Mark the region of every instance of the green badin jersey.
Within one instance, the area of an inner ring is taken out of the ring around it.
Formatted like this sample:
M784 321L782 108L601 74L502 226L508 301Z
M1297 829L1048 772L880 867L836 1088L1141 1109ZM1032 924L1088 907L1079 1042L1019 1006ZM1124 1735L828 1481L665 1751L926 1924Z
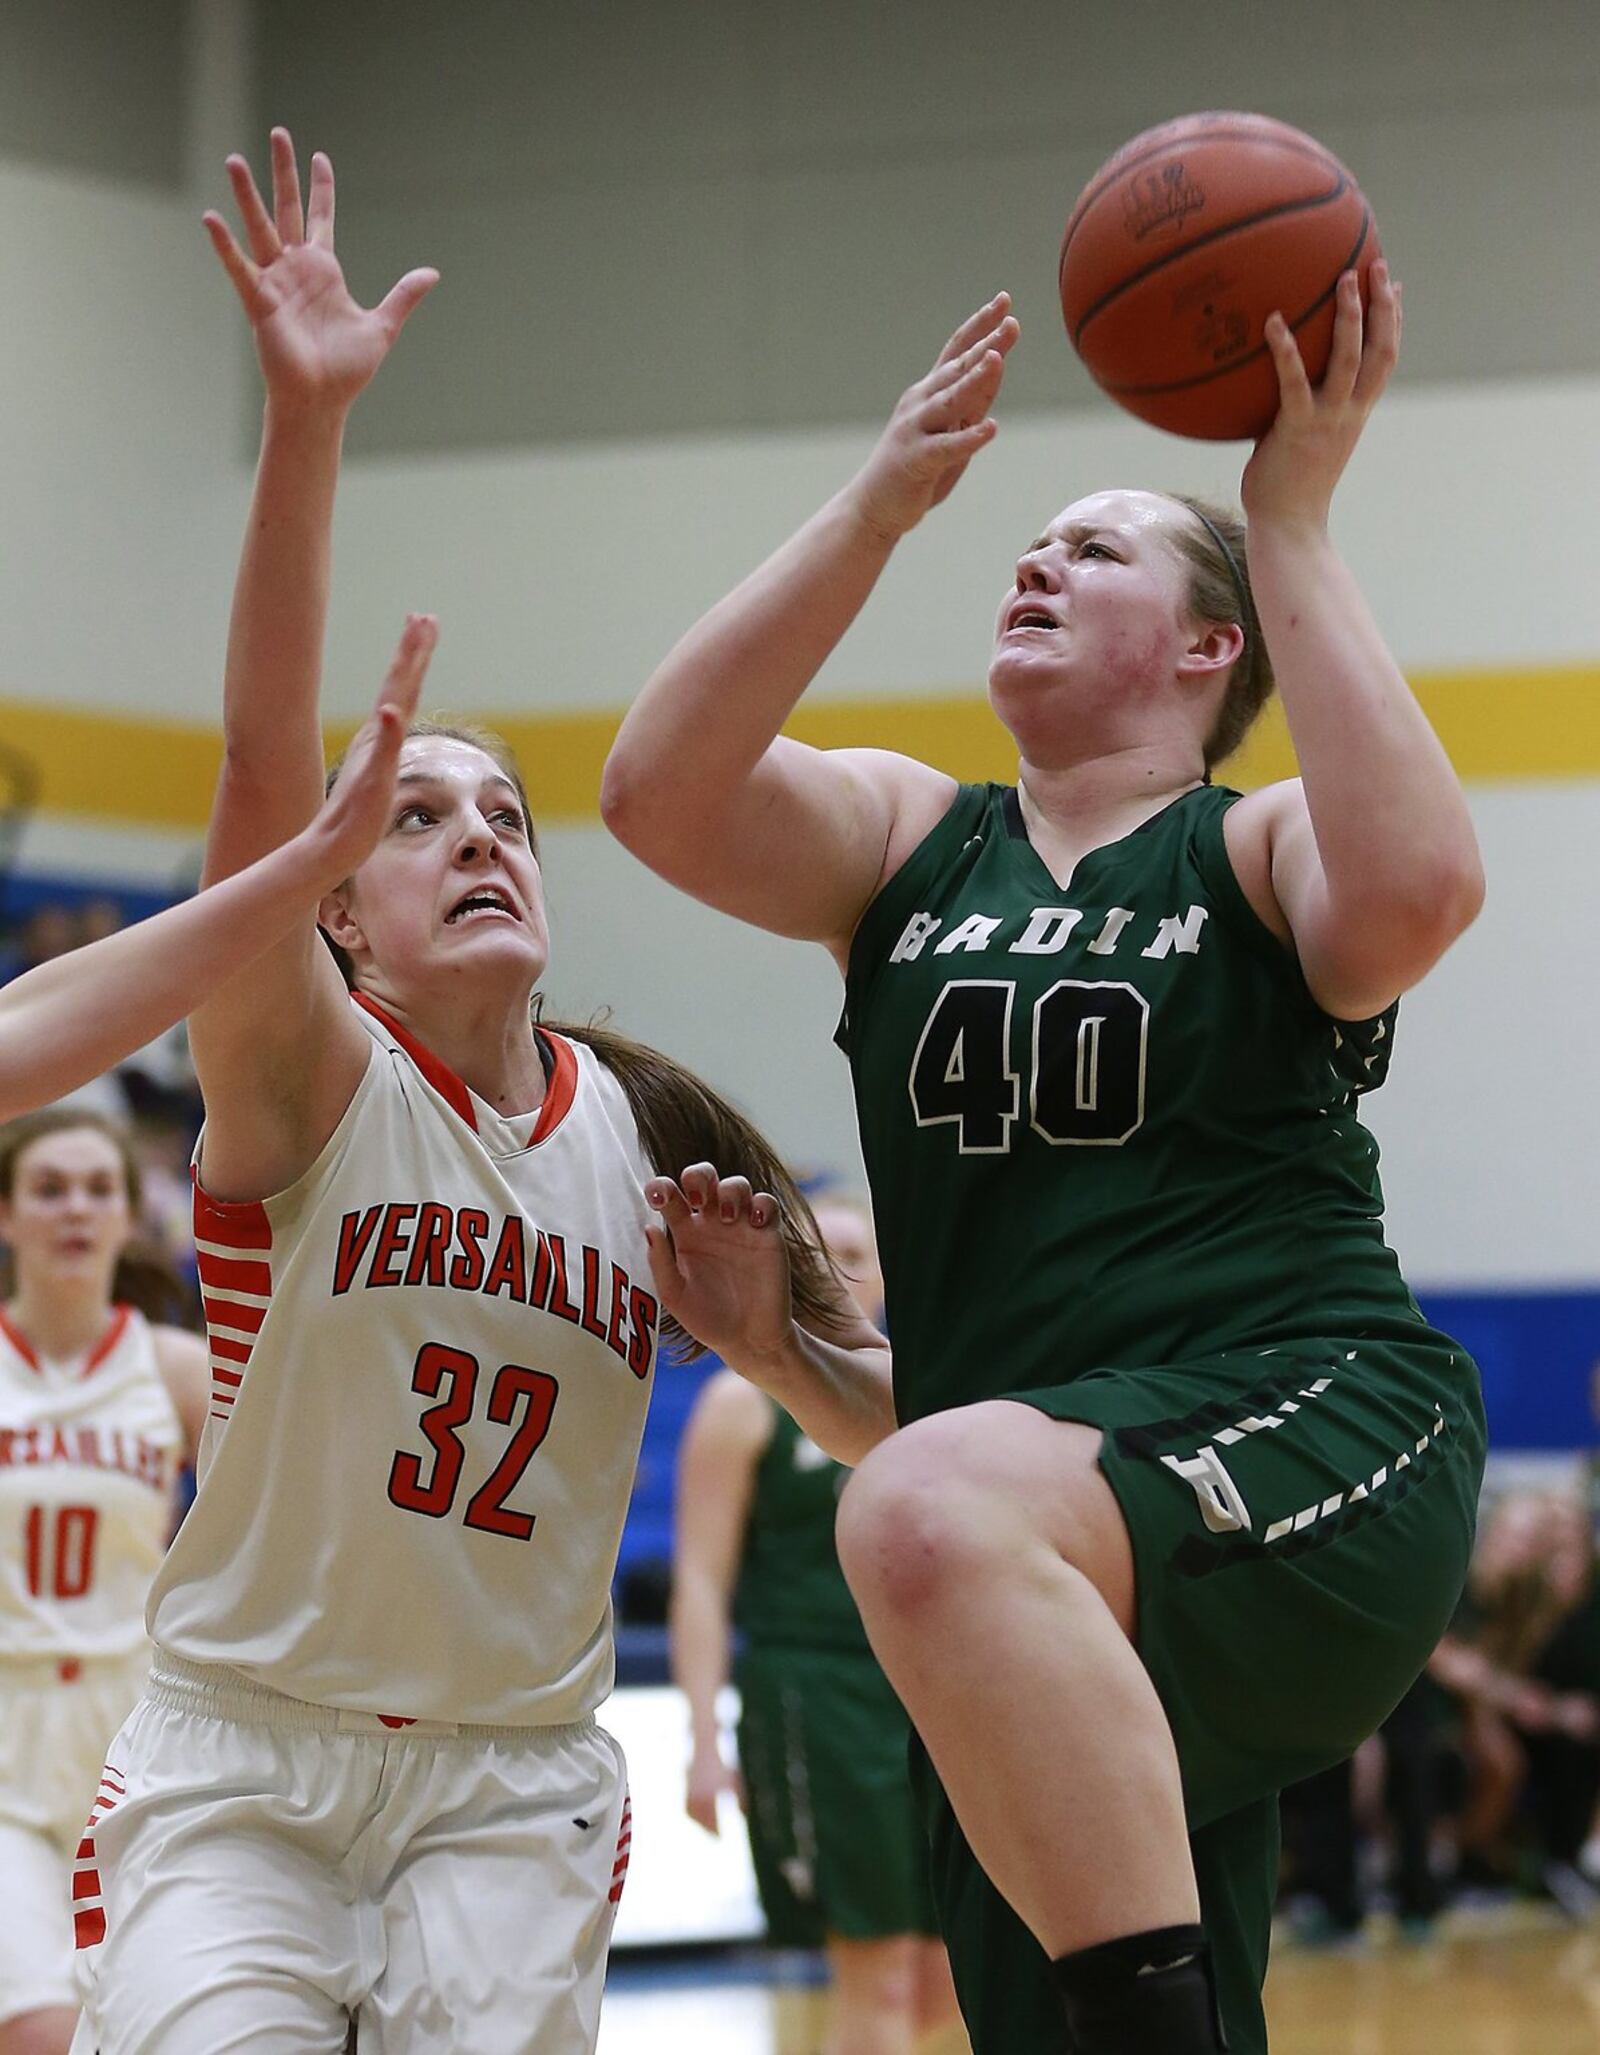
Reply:
M1291 953L1265 928L1244 897L1224 848L1223 818L1239 794L1209 785L1183 795L1124 839L1086 855L1063 892L1028 841L1014 788L964 785L950 810L868 908L851 946L840 1040L851 1060L865 1162L874 1198L901 1421L985 1397L1062 1385L1094 1367L1158 1365L1306 1336L1429 1334L1383 1238L1376 1144L1356 1116L1358 1095L1384 1080L1396 1010L1359 1025L1337 1024L1312 999Z
M834 1536L837 1504L848 1470L810 1441L786 1412L774 1405L775 1429L757 1467L734 1600L733 1619L750 1645L766 1649L790 1647L869 1653L866 1635L838 1559Z

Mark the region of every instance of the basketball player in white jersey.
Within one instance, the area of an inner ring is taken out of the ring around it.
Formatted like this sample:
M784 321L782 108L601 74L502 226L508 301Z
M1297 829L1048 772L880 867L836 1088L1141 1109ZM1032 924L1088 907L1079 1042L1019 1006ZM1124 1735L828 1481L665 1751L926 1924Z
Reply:
M10 1251L11 1293L0 1308L0 1804L0 2055L58 2055L68 2046L76 2013L69 1875L106 1743L140 1693L149 1654L143 1621L146 1598L173 1526L173 1484L200 1435L208 1366L203 1342L177 1327L153 1325L123 1297L122 1253L135 1225L138 1172L124 1135L96 1115L60 1109L29 1116L0 1133L0 1234Z
M86 2015L78 2046L108 2055L341 2050L354 2020L362 2055L585 2055L594 2045L605 1956L632 1838L622 1758L592 1717L614 1673L609 1590L663 1323L650 1278L644 1179L709 1154L785 1186L788 1216L809 1218L758 1135L677 1066L612 1036L540 1028L530 1002L549 953L539 862L520 778L491 738L420 724L405 743L388 833L320 912L354 990L310 920L190 1026L208 1117L197 1155L196 1228L214 1379L193 1508L154 1587L152 1684L112 1746L80 1869L79 1902L97 1929L80 1955ZM291 145L276 133L272 215L240 160L230 164L250 254L211 216L211 233L251 319L268 390L263 449L235 601L225 688L226 757L208 838L207 875L222 877L303 828L323 789L317 702L333 494L345 414L432 276L415 272L370 314L350 300L332 247L332 170L318 157L304 214ZM835 1298L797 1244L796 1295L821 1319Z

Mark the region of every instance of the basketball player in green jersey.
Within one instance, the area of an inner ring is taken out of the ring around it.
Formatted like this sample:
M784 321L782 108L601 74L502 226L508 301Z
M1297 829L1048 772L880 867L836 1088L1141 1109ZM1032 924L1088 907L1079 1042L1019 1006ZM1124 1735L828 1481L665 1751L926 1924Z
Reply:
M842 1498L839 1551L872 1641L927 1750L936 1894L976 2055L1201 2055L1259 2055L1279 1787L1349 1753L1398 1701L1448 1620L1467 1564L1484 1435L1474 1366L1420 1316L1383 1241L1374 1147L1355 1114L1358 1094L1384 1078L1397 1000L1476 916L1484 887L1460 786L1326 532L1330 498L1399 352L1399 288L1375 266L1366 322L1354 277L1340 281L1330 368L1314 390L1283 320L1267 325L1282 405L1243 473L1244 523L1155 492L1116 489L1077 500L1035 533L1001 602L988 687L1022 757L1016 789L971 787L891 752L808 750L777 730L867 597L899 538L948 492L995 430L990 412L1017 329L1003 295L975 314L901 401L861 474L675 648L625 720L604 779L605 817L628 846L681 888L759 925L824 943L838 962L895 1350L892 1404L880 1350L733 1353L824 1448L862 1465ZM1209 782L1277 675L1303 776L1241 797Z
M872 1654L833 1539L838 1497L848 1472L802 1433L791 1417L745 1379L726 1369L709 1379L691 1411L677 1458L670 1641L673 1675L688 1700L692 1740L686 1809L700 1825L717 1834L719 1792L740 1788L768 1939L778 1946L826 1949L831 1990L828 2055L909 2055L937 2033L939 2048L962 2045L947 1957L937 1934L925 1838L907 1775L908 1718ZM813 1200L818 1229L863 1315L881 1316L882 1284L869 1213L842 1195ZM731 1670L740 1695L737 1772L724 1760L716 1707ZM741 1643L730 1665L734 1627Z

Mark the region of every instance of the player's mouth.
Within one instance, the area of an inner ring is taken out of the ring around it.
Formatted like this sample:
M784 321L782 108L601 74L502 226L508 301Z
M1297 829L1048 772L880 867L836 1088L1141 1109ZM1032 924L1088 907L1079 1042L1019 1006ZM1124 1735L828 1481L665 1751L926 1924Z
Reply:
M1019 599L1007 608L1003 621L1002 634L1037 632L1049 633L1059 630L1061 623L1044 607L1033 599Z
M520 924L522 918L508 892L495 884L473 888L460 899L446 916L446 925L453 925L491 917L507 917Z

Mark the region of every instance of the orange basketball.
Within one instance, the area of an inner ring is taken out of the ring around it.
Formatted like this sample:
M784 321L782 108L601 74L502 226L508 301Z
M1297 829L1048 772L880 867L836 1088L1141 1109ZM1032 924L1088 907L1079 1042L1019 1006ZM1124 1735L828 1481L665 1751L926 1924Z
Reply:
M1253 438L1265 432L1278 408L1277 380L1263 332L1266 316L1280 310L1293 329L1313 384L1322 378L1331 345L1336 282L1344 270L1357 269L1366 301L1368 270L1381 252L1370 207L1347 169L1313 138L1283 123L1254 113L1210 112L1181 117L1138 135L1115 154L1085 186L1066 226L1060 255L1060 295L1069 338L1098 384L1121 405L1145 421L1183 435L1214 440Z

